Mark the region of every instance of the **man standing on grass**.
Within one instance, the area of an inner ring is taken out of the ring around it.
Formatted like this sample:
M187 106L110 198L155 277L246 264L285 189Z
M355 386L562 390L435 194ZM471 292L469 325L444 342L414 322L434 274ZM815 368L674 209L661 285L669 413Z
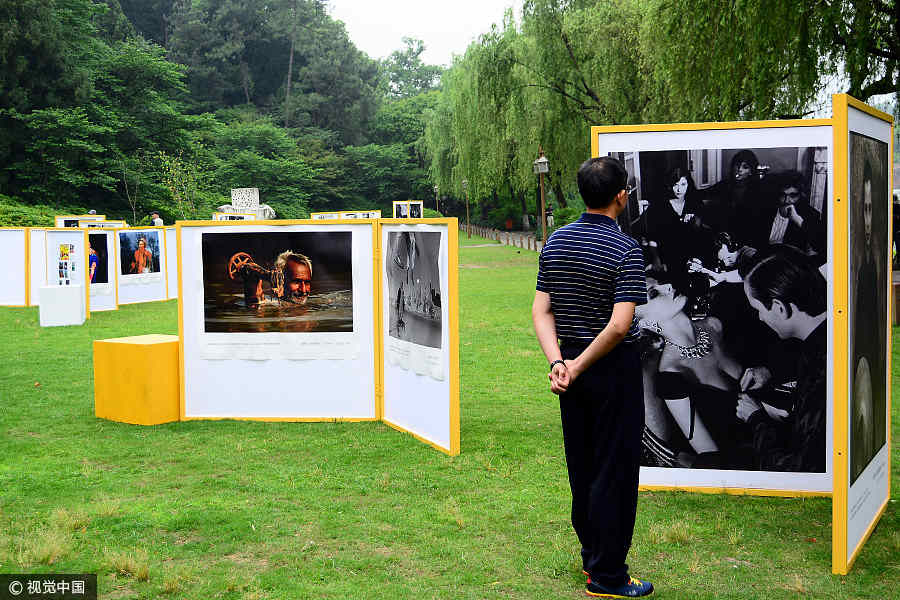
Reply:
M627 172L618 160L607 157L587 160L579 169L576 182L587 209L579 220L552 233L541 253L532 317L539 343L550 364L550 390L560 396L563 437L572 498L572 523L579 539L588 595L603 597L637 597L652 594L653 585L630 577L626 561L635 523L644 410L642 371L636 342L638 333L633 321L635 306L648 301L642 252L637 242L620 231L614 219L627 207Z

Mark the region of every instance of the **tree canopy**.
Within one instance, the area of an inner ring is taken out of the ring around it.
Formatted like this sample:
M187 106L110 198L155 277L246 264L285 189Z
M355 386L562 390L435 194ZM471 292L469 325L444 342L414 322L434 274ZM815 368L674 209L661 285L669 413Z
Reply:
M72 211L91 208L135 222L155 208L167 219L205 216L228 199L230 186L255 186L281 216L303 217L310 211L379 208L388 213L393 200L441 198L441 208L462 217L468 195L474 220L499 225L510 219L525 225L537 209L537 180L531 168L541 147L551 161L546 183L560 223L581 209L574 185L574 171L589 154L590 125L795 117L825 108L823 89L842 89L865 101L892 95L895 108L900 77L900 9L894 0L527 0L471 44L449 69L424 63L425 42L410 35L386 60L373 60L354 45L342 23L331 18L326 0L0 0L0 213L45 220L52 204Z

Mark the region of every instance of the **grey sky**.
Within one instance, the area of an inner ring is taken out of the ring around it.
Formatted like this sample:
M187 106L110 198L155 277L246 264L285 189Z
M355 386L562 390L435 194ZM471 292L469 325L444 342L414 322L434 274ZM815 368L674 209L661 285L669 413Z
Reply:
M376 59L386 57L393 51L403 47L402 40L404 36L421 39L425 42L426 50L422 58L425 63L447 65L451 63L453 54L463 54L466 48L477 36L490 30L492 23L501 24L506 7L520 7L522 0L459 0L438 2L418 0L389 0L375 1L353 0L329 0L329 13L334 18L344 22L350 38L359 49Z

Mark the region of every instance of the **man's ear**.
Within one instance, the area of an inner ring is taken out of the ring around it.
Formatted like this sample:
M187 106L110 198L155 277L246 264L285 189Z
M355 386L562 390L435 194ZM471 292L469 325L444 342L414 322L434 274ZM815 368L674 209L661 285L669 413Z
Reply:
M788 319L792 313L792 312L788 306L784 304L781 300L777 299L772 299L772 306L771 310L777 314L784 319Z
M627 204L628 200L628 194L626 189L622 189L616 197L617 203L624 208Z

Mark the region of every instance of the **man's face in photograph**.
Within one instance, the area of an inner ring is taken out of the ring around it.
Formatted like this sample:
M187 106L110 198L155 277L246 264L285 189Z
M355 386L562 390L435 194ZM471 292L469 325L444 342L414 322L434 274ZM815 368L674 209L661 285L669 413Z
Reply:
M311 289L311 275L310 270L306 264L299 263L293 260L288 260L285 266L284 274L285 278L285 296L291 301L300 304L305 304Z

